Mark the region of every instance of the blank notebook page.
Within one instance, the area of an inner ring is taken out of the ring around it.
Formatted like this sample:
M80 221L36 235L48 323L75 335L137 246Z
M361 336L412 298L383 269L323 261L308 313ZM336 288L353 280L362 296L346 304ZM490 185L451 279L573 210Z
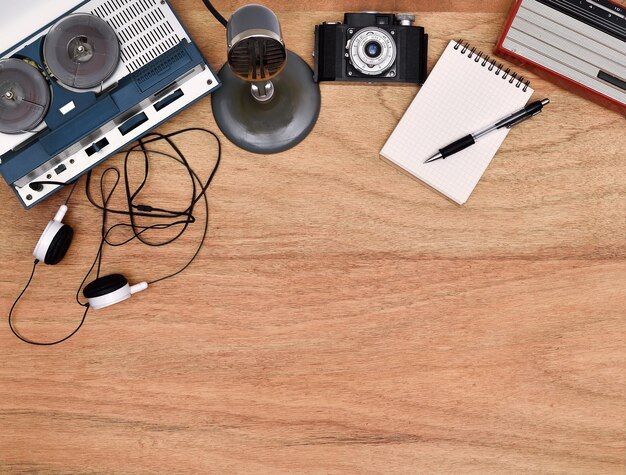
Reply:
M452 40L381 151L381 156L459 204L464 204L467 200L510 130L501 129L482 138L474 145L450 157L425 164L425 160L434 155L443 147L470 133L474 133L524 107L533 92L531 88L512 76L500 70L474 53L469 57L471 49Z

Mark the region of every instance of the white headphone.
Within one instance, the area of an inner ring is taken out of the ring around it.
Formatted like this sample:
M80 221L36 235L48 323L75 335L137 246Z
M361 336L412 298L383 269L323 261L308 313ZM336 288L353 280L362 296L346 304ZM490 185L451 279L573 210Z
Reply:
M114 274L98 278L83 288L83 293L89 304L78 303L85 308L82 318L79 323L71 333L58 340L46 342L31 340L21 335L13 324L12 317L14 309L30 285L35 273L36 267L40 261L47 265L56 265L64 258L71 244L74 232L71 226L62 222L68 210L67 205L62 205L53 219L47 225L40 237L33 252L35 259L31 275L26 285L13 304L9 312L8 319L9 326L14 335L21 340L32 345L48 346L58 344L72 337L82 326L90 308L97 310L110 306L128 299L132 294L148 289L148 282L142 282L136 285L130 286L126 278L119 274Z
M62 222L63 219L68 210L67 205L62 205L59 209L52 221L49 222L40 237L33 252L33 256L38 260L48 265L55 265L61 261L67 252L71 244L73 236L73 231L72 227Z
M67 205L62 205L57 212L53 220L49 222L38 241L33 253L36 259L48 265L55 265L63 259L70 247L74 233L71 226L62 222L68 210ZM131 295L147 289L148 284L144 282L131 286L125 277L119 274L114 274L100 277L86 286L83 290L83 294L88 301L91 308L97 310L110 306L128 299Z

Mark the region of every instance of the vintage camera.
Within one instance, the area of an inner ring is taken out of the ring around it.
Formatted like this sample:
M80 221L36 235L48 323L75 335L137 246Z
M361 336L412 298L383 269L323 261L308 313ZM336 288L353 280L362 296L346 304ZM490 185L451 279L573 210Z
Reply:
M411 83L423 84L426 78L428 39L423 27L413 26L415 15L368 12L345 13L343 24L336 22L325 22L315 27L314 82L329 81Z

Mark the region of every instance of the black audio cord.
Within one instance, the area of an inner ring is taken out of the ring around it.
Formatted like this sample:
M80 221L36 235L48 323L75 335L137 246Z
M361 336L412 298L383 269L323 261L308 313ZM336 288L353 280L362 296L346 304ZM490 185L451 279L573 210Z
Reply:
M89 308L89 304L80 304L86 308L77 327L68 335L58 340L50 342L41 342L28 339L24 337L17 331L13 325L12 315L16 306L29 287L33 279L37 265L39 264L39 260L35 259L29 280L11 307L8 317L9 326L12 332L17 338L26 343L39 346L52 346L66 341L79 331L85 321Z
M35 191L40 191L43 189L43 185L55 185L63 187L73 184L73 186L65 202L66 206L67 205L75 189L78 182L78 179L73 182L63 182L47 180L31 182L29 185L30 188Z
M154 284L173 277L184 271L195 261L201 250L208 234L209 209L207 191L217 172L221 161L221 141L213 132L202 128L188 128L165 135L157 133L153 133L148 135L125 153L124 164L124 188L126 196L126 209L122 210L110 208L106 205L99 205L93 198L90 191L91 172L87 175L86 194L91 204L105 213L129 216L129 223L118 223L103 231L102 242L114 247L125 245L136 238L146 246L157 247L168 245L180 238L186 231L189 225L196 222L194 211L198 201L203 200L206 219L201 240L193 255L182 267L175 272L148 282L148 284ZM182 210L169 210L148 205L134 203L138 195L145 185L149 176L150 167L149 162L149 154L158 155L169 158L182 165L188 173L192 187L192 196L188 206ZM215 165L204 183L188 162L185 156L172 139L181 134L186 134L191 132L199 132L210 135L215 141L217 146L217 153ZM138 153L144 156L144 173L139 185L132 191L128 173L128 166L132 155ZM177 234L163 241L150 241L144 235L147 231L168 229L175 226L182 226ZM131 237L119 242L113 242L109 236L117 228L126 228L131 230ZM163 140L176 152L172 154L147 149L146 146ZM173 220L169 222L161 222L149 225L139 225L136 220L137 217L159 218ZM103 183L106 173L116 172L116 179L111 194L117 188L120 178L118 170L111 167L105 171L101 177L101 194L104 193Z
M201 128L188 128L168 134L152 133L147 135L124 153L124 185L127 210L114 209L108 206L122 178L118 168L112 167L106 168L100 177L100 191L101 203L96 202L90 191L92 172L88 172L85 188L89 202L102 212L101 237L95 258L76 292L76 301L86 309L79 324L68 336L53 342L36 342L23 337L14 328L12 320L13 311L33 280L34 274L39 261L35 260L30 278L11 308L8 317L11 331L21 340L29 344L47 346L58 344L70 338L83 326L90 304L80 302L80 292L92 272L96 269L96 278L100 278L104 245L115 247L122 246L136 239L148 246L164 246L170 244L180 238L190 225L197 221L194 212L197 203L202 199L204 203L205 222L200 242L190 259L178 270L170 274L148 281L150 285L172 278L185 271L197 258L208 236L209 208L207 192L219 168L222 150L221 142L218 136L209 130ZM188 206L182 210L169 210L135 203L137 197L146 184L149 176L150 166L150 155L157 155L171 159L183 166L189 175L192 187L192 194ZM203 182L174 141L174 137L193 132L202 133L213 138L218 146L215 163L207 179ZM139 185L133 190L130 183L128 168L130 160L136 154L143 156L144 172ZM182 226L177 235L160 242L149 241L142 235L148 231L169 229L176 226ZM115 230L121 228L131 229L131 237L119 242L112 241L109 236ZM129 223L118 223L106 228L109 214L129 216ZM173 154L149 149L145 146L165 141L172 149ZM151 225L141 225L136 222L137 217L159 218L165 220ZM68 183L56 182L49 183L66 186L73 185L65 203L69 203L78 181ZM109 174L115 175L111 190L106 191L106 181Z
M80 178L78 179L76 179L65 201L65 205L67 206L78 184Z
M126 209L105 208L108 213L122 215L130 217L130 223L119 223L123 226L130 227L133 232L131 240L136 238L148 246L161 246L169 244L179 238L189 225L196 221L193 211L199 200L205 198L208 189L220 165L222 152L221 141L213 132L202 128L188 128L165 135L157 133L150 134L125 152L124 163L124 169L125 175L124 186L126 198ZM148 205L134 203L138 195L144 187L149 177L150 169L149 154L160 155L174 160L183 166L188 173L192 188L192 197L187 208L180 210L169 210ZM173 140L177 135L198 132L208 135L214 139L217 146L217 153L215 165L205 182L201 181L198 175L189 164L185 156ZM144 174L142 180L135 190L131 190L131 186L128 176L128 166L132 155L138 153L144 157ZM142 236L143 232L152 229L168 228L179 224L183 225L180 233L173 238L157 243L148 241ZM169 219L180 218L179 220L169 223L159 223L148 227L144 230L137 231L143 227L136 224L136 217L144 217ZM174 155L147 149L146 146L163 140L173 149ZM86 190L87 198L93 206L103 211L104 207L95 201L90 190L91 172L87 174ZM105 170L105 174L114 169L119 178L119 171L113 168Z
M207 8L212 14L218 22L219 22L225 27L227 27L228 22L215 8L212 4L210 0L203 0L203 2Z

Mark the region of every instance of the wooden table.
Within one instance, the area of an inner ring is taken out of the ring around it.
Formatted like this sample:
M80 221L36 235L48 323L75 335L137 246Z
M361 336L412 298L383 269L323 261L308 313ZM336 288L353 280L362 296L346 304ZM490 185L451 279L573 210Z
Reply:
M512 131L466 206L457 207L379 160L378 152L418 88L322 84L322 112L313 134L294 150L275 156L254 156L225 143L223 164L210 192L210 235L198 261L185 273L109 309L90 313L83 329L67 343L51 348L29 347L11 336L5 321L0 332L0 472L85 473L99 472L380 473L624 473L626 456L626 178L624 118L530 74L537 95L553 101L542 117ZM510 4L509 0L266 2L280 14L287 45L310 62L314 23L339 19L347 10L413 11L430 34L431 67L450 39L464 38L486 51L494 45ZM64 263L39 270L32 290L18 308L17 327L35 339L62 336L82 314L72 298L97 246L100 217L79 192L67 217L77 235ZM60 194L29 211L22 210L7 186L0 186L0 307L4 316L30 273L32 247L63 198ZM170 273L190 256L201 232L199 225L172 247L148 250L137 244L105 251L104 271L122 272L135 281ZM225 61L225 32L197 0L172 0L175 7L216 70ZM180 176L163 166L144 195L153 202L171 204L185 195ZM197 125L217 130L208 98L162 127L166 131ZM199 140L186 143L191 162L207 171L215 149ZM217 0L216 4L226 15L245 2Z

